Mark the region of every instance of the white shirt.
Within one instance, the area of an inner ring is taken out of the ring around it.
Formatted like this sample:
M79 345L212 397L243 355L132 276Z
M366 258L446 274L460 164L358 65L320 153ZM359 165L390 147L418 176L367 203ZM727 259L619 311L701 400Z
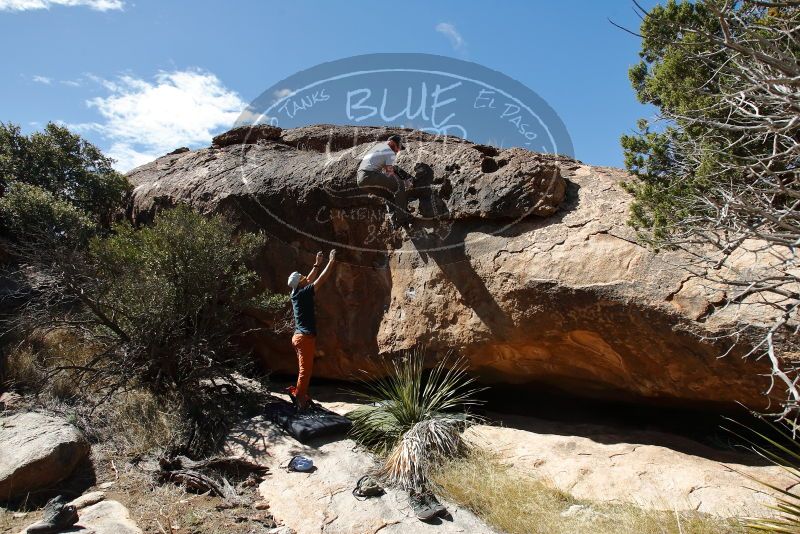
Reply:
M363 158L359 166L359 170L374 171L382 171L384 166L392 166L395 164L396 156L395 152L389 147L388 143L381 143L372 148Z

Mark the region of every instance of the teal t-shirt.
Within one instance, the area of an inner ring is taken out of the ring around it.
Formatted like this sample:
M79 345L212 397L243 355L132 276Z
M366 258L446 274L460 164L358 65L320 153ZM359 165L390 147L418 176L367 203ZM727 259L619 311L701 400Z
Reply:
M292 291L291 298L295 323L295 332L310 335L316 335L316 328L314 302L314 284L309 284L306 286Z

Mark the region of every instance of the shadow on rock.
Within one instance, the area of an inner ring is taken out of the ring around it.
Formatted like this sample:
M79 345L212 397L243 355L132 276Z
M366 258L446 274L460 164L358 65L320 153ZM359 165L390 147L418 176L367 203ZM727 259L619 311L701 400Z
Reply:
M57 496L62 495L71 500L78 497L98 482L91 458L86 458L78 464L73 472L68 478L49 488L30 492L25 495L4 503L3 506L9 510L18 511L30 511L42 508L48 501Z

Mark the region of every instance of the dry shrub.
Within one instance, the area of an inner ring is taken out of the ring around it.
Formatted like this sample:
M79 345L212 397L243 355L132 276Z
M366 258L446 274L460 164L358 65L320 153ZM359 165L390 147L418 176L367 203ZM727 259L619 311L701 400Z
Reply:
M31 390L39 387L43 383L45 374L44 370L37 361L37 356L30 347L25 346L12 349L8 356L6 367L6 383L2 386L18 390Z
M24 341L10 351L7 365L6 386L25 392L34 393L44 397L44 400L67 401L85 398L92 392L81 380L81 376L76 369L87 364L95 355L102 351L102 347L80 336L75 332L64 329L37 330L26 337Z
M425 370L425 349L420 347L392 360L386 367L386 374L376 379L363 381L364 392L352 392L367 403L347 414L353 423L349 434L354 440L384 457L377 475L388 484L413 492L419 492L427 489L431 468L450 458L465 454L469 446L462 438L463 431L479 419L466 411L481 402L475 398L480 389L473 386L475 380L467 374L467 363L461 359L451 360L447 356L439 360L427 374Z
M139 390L119 392L98 408L92 419L100 423L95 431L101 439L114 445L116 449L128 455L141 456L153 451L165 449L179 441L184 430L183 423L177 403L159 398L149 391Z
M744 534L745 530L738 522L695 512L670 512L645 510L629 504L592 503L578 500L543 482L515 472L496 457L485 451L477 451L463 458L450 461L433 473L432 479L443 496L471 510L495 528L510 534L550 534L584 532L602 534ZM574 505L583 506L575 513L562 515Z
M419 492L426 488L432 468L445 460L466 454L470 447L462 437L464 418L454 418L436 417L419 422L406 432L385 460L378 474L389 483L405 490Z
M74 331L56 329L35 332L10 352L8 360L7 385L17 390L38 395L39 402L58 411L65 409L77 419L76 423L91 436L113 445L118 451L133 455L143 455L151 451L165 448L175 443L183 430L178 401L168 398L160 399L152 393L141 389L121 390L93 409L96 394L90 381L80 381L81 376L69 367L82 367L104 348L78 336ZM73 407L65 408L65 402Z

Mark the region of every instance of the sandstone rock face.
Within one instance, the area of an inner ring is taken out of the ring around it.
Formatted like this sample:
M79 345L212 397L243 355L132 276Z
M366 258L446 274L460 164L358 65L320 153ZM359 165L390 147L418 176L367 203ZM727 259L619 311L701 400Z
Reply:
M79 430L72 425L61 419L37 413L30 412L17 414L0 418L0 500L7 500L40 489L47 489L70 475L78 464L88 456L89 446L88 442Z
M715 450L688 439L653 431L634 431L595 425L551 422L530 418L508 416L503 418L504 427L480 425L467 430L468 439L496 453L519 473L546 481L577 498L593 501L632 503L647 509L674 510L693 510L725 517L761 517L773 515L769 507L775 505L774 492L767 491L749 477L785 490L794 486L797 481L778 466L750 465L755 458L730 451Z
M227 213L247 230L263 230L272 238L255 264L268 288L285 293L288 272L309 270L317 250L338 247L342 260L330 282L316 295L319 330L315 376L349 378L360 369L376 371L375 357L424 344L433 355L453 351L465 356L483 379L498 382L549 386L581 395L687 405L742 402L753 408L764 408L764 367L739 358L746 348L720 359L729 344L710 339L740 321L753 325L764 319L764 311L753 307L720 308L721 294L684 269L689 259L678 253L655 253L638 244L626 221L630 198L619 184L630 177L620 170L588 166L574 160L513 149L502 150L415 131L318 125L266 134L257 141L166 156L132 171L128 176L134 186L132 216L136 222L148 222L156 211L183 201L207 213ZM398 166L417 177L411 195L414 220L409 230L389 228L383 202L354 189L359 156L376 141L396 132L406 136L408 149L398 155ZM272 370L295 372L296 363L288 337L263 335L250 340Z

